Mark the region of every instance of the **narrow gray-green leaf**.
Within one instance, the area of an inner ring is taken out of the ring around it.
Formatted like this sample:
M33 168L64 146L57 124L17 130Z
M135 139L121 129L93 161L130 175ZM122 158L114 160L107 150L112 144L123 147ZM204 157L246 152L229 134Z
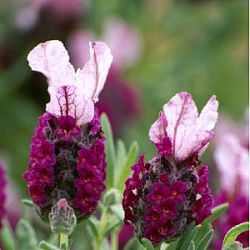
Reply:
M106 114L102 114L101 116L101 120L102 128L106 137L106 141L105 145L106 155L107 165L106 174L107 176L106 181L107 189L113 187L113 183L114 179L116 159L115 152L114 142L113 138L112 129L110 123Z
M204 237L212 228L210 223L204 223L206 224L202 224L197 234L194 239L195 245L197 246Z
M116 205L112 205L110 208L113 213L117 216L120 221L123 221L124 219L124 211L121 204L114 204Z
M27 199L22 199L21 201L24 205L29 207L33 207L34 205L32 201L33 200Z
M143 250L144 246L143 248L137 238L131 238L133 239L129 240L127 244L125 245L124 250Z
M148 240L144 238L141 240L141 241L144 246L146 249L147 250L154 250L154 248L151 242Z
M233 242L235 243L227 244L224 246L223 245L223 250L244 250L242 244L239 242Z
M188 246L187 250L195 250L195 246L194 241L190 241L189 245Z
M96 219L97 218L91 217L86 220L87 227L88 225L88 229L91 235L95 238L98 236L98 220Z
M212 209L212 214L204 220L203 224L210 223L211 223L218 218L223 214L225 213L228 208L228 203L223 203L225 204L222 204Z
M242 223L238 225L237 225L229 230L225 236L223 242L223 246L229 244L233 243L238 236L239 235L244 232L249 230L249 222L245 222L243 223Z
M123 168L125 164L127 156L126 148L124 142L122 140L118 140L117 142L116 157L116 164L114 178L114 187L117 188L119 187L119 179L122 174Z
M39 245L39 248L43 250L61 250L59 248L45 241L41 241Z
M212 239L214 232L214 231L212 228L202 239L199 243L196 248L198 250L206 250L208 247Z
M10 226L8 221L6 220L4 220L3 223L3 227L0 231L0 238L2 243L4 247L4 249L9 250L15 250L15 242L14 238L13 233Z
M106 228L105 229L104 236L106 237L111 234L112 231L118 229L118 227L122 226L122 222L116 217L113 218L111 217L109 222Z
M119 184L120 182L119 189L122 193L123 192L124 186L125 181L127 177L128 177L130 173L130 169L131 167L135 162L137 158L139 150L139 147L137 142L133 142L130 147L129 152L127 157L126 162L123 168L123 171L121 171L121 175L119 179Z
M126 161L127 152L126 151L126 147L123 141L121 140L117 140L117 160L116 158L119 168L122 168L124 165Z
M16 230L16 234L18 246L18 250L34 250L38 249L37 245L37 241L35 233L33 228L27 220L21 219L20 220L18 223Z
M198 226L193 226L189 229L187 229L187 230L184 234L179 241L178 246L177 244L177 249L180 250L184 250L188 249L190 242L193 241L193 240L197 234L199 229L201 228L201 225L196 225Z

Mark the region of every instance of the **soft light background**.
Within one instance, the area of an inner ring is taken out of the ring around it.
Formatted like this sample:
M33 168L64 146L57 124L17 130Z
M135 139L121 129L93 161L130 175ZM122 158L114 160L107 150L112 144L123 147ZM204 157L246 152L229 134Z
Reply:
M38 43L51 39L58 39L63 41L70 50L70 40L75 31L91 32L95 38L103 39L105 31L105 25L110 18L116 18L128 24L136 33L140 39L137 61L118 69L118 76L109 78L110 83L105 94L105 101L111 105L116 138L122 138L127 144L134 140L138 141L141 152L145 152L148 160L155 151L148 138L148 131L164 103L178 91L189 91L193 96L199 108L203 106L212 94L216 94L220 103L220 113L228 116L238 122L244 119L245 112L248 105L248 4L246 0L242 1L234 0L227 1L197 0L128 0L124 1L114 0L107 1L99 0L74 0L70 1L62 0L51 1L47 0L15 0L11 1L4 0L0 2L0 138L0 156L7 166L9 178L23 196L28 195L21 174L28 166L29 143L39 115L44 112L45 105L48 100L47 85L45 78L29 69L26 59L27 53ZM212 155L213 145L203 158L211 164L212 176L217 177ZM124 41L128 47L134 46L133 40L125 36ZM132 92L132 97L124 92L123 85ZM121 40L119 49L123 51L124 45ZM216 178L213 182L215 190L218 183ZM131 107L134 111L124 108L118 107Z

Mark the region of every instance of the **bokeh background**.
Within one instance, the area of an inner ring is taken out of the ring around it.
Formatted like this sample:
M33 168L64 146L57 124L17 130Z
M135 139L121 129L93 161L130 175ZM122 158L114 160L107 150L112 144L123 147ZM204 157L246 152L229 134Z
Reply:
M239 124L245 120L248 104L248 2L244 0L215 1L211 0L112 0L108 1L98 0L0 0L0 148L0 157L5 164L12 187L12 196L27 197L27 190L21 175L28 166L29 145L38 116L44 112L48 97L46 79L38 73L31 72L26 59L28 52L37 44L53 38L63 41L71 56L74 66L81 66L88 56L87 45L89 39L105 40L111 47L115 58L105 89L100 97L99 108L107 113L113 125L115 138L121 138L128 144L135 140L140 144L140 152L145 152L148 160L155 153L154 148L148 138L148 131L164 103L179 91L189 91L200 109L212 94L216 94L220 104L220 115ZM211 145L203 160L210 163L213 189L218 191L219 181L213 154L214 145Z

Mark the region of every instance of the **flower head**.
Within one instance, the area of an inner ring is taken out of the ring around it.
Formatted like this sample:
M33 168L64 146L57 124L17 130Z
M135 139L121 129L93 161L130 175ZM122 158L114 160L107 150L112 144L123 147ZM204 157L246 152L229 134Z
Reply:
M174 96L169 102L164 105L163 110L158 119L152 126L149 132L150 140L157 145L161 145L165 138L167 138L166 143L165 150L167 150L171 156L178 160L184 160L192 156L200 156L204 151L208 145L210 140L213 138L214 134L213 130L218 117L218 103L215 96L212 96L199 115L198 114L197 108L191 96L185 91ZM159 146L156 148L160 149Z
M246 131L246 125L236 125L231 122L229 122L224 119L219 121L219 131L223 130L224 133L218 133L215 142L215 161L218 168L220 183L220 190L215 197L215 204L218 205L228 201L229 207L224 216L215 222L214 226L216 230L216 234L214 238L214 242L215 249L221 249L223 239L227 231L234 226L243 222L248 221L249 217L249 175L248 171L249 163L248 147L249 143ZM245 247L249 246L249 236L248 232L246 232L237 237L237 241L240 241ZM245 135L243 139L241 135Z
M104 144L105 138L103 134L97 110L94 105L98 100L98 96L104 85L105 81L112 59L109 48L103 42L90 43L90 59L83 68L75 71L73 67L69 62L69 57L61 42L57 41L51 41L38 45L29 53L28 58L29 63L32 69L44 73L48 79L49 87L50 101L46 107L46 112L40 117L38 125L32 138L29 161L29 171L24 173L24 177L28 184L29 192L43 219L47 221L51 208L61 199L66 199L69 204L74 210L77 219L90 215L95 209L100 198L101 193L105 188L104 182L105 178L105 168L106 166Z
M158 150L158 154L150 161L144 164L143 156L141 156L139 162L132 167L133 175L127 180L123 198L123 206L125 213L125 222L133 224L139 237L146 237L155 244L159 243L163 240L168 240L173 237L181 235L185 230L188 224L193 222L198 224L202 222L204 218L210 215L213 202L210 190L208 186L208 167L200 163L199 157L204 151L214 134L213 130L218 116L217 112L218 104L214 96L209 100L199 116L194 102L188 93L180 93L171 99L164 107L158 119L152 126L149 132L150 139L154 142Z

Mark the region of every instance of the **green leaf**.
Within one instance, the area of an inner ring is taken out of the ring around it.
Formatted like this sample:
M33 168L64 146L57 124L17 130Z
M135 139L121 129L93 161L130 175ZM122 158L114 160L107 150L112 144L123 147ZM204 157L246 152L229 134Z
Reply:
M169 245L170 244L168 244L164 242L162 242L160 246L160 250L167 250L167 249Z
M126 147L123 141L122 140L118 140L117 142L117 146L116 151L117 152L116 157L116 165L114 177L114 187L117 188L118 188L120 183L119 184L119 179L123 170L124 166L126 162L127 156Z
M39 245L39 248L43 250L61 250L59 248L45 241L41 241Z
M28 199L22 199L21 201L25 206L32 207L34 206L33 201Z
M194 225L189 225L189 226L182 237L180 238L177 246L176 249L181 250L185 250L190 248L188 248L190 243L194 239L198 232L201 227L201 225L198 225L194 227Z
M95 217L91 217L87 219L86 222L86 223L88 227L87 227L89 232L93 237L94 238L98 237L98 227L99 223L98 221Z
M116 159L119 167L119 169L123 167L126 161L127 156L126 147L123 141L121 140L117 140L117 155Z
M196 248L198 250L206 250L208 247L212 239L214 232L214 231L212 228L201 240L198 244Z
M13 233L10 226L8 221L6 220L4 220L3 223L3 227L1 231L0 232L0 238L2 243L4 247L4 249L9 250L15 250L15 242L14 238Z
M111 217L109 222L106 228L105 229L104 235L106 238L109 234L110 235L111 232L116 229L122 225L122 222L116 217L111 218L113 217Z
M121 170L121 175L119 179L119 184L120 182L119 189L122 193L123 192L124 186L125 181L127 177L128 177L130 172L130 168L135 162L138 155L139 150L139 146L137 142L133 142L130 147L129 152L127 157L126 162L124 166L122 172Z
M195 245L194 241L190 241L190 242L187 249L190 250L195 250Z
M113 205L110 207L111 211L115 214L120 221L123 221L124 219L124 212L123 208L121 204L116 204L114 205Z
M172 242L167 243L167 246L166 250L178 250L177 247L177 246L179 242L180 237L178 238L177 238Z
M212 228L210 223L204 223L206 224L202 224L197 234L194 239L195 245L197 246L204 237Z
M133 239L129 240L127 244L125 245L124 250L143 250L143 248L137 238L131 238Z
M212 209L212 214L204 220L203 224L211 223L218 218L223 214L225 213L228 208L229 204L227 203L223 203L225 204L222 204Z
M111 188L113 187L114 175L114 171L116 162L115 151L113 136L111 127L110 123L106 114L102 114L101 116L101 120L102 128L106 137L105 148L106 152L107 166L106 172L107 176L106 181L107 189Z
M223 250L225 245L226 246L227 244L231 245L230 244L234 243L236 239L238 236L239 235L244 232L249 230L249 222L246 222L242 223L238 225L237 225L229 230L225 236L223 242Z
M18 223L16 230L16 236L19 250L34 250L38 249L37 245L37 241L36 236L34 230L28 221L23 219L20 219L20 220Z
M141 240L141 241L144 246L146 249L147 250L154 250L154 248L151 242L148 240L144 238Z
M239 242L235 242L231 244L225 244L227 245L223 246L223 250L244 250L242 244Z

